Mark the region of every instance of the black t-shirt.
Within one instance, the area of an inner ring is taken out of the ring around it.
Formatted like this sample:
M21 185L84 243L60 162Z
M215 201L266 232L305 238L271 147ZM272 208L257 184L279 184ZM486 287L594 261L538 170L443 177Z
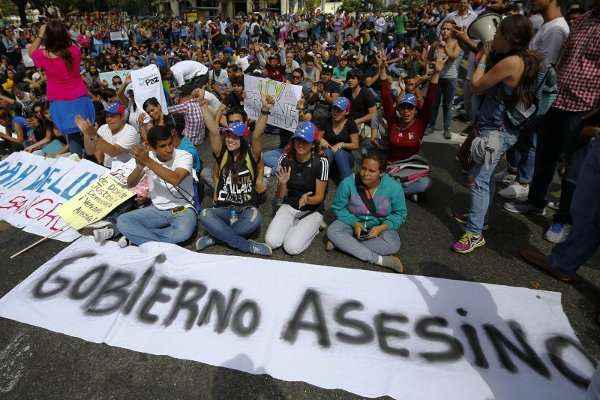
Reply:
M343 127L340 132L336 134L333 129L333 122L329 120L325 122L322 128L324 135L325 140L332 146L338 143L351 143L351 134L358 134L358 129L355 123L352 119L347 119Z
M231 205L242 206L257 205L257 195L255 186L258 161L254 159L252 152L248 150L246 156L237 161L232 160L233 155L228 152L224 143L220 154L215 156L217 162L215 168L220 168L223 163L223 158L227 155L227 159L222 168L219 174L216 190L215 206L229 206Z
M316 192L316 180L328 181L329 165L326 157L321 157L317 158L313 157L307 161L302 163L296 160L290 155L286 155L281 158L278 166L278 170L282 167L291 166L291 171L290 178L287 184L288 193L282 202L298 210L305 211L314 211L322 208L323 203L316 205L307 205L300 209L299 204L300 198L306 193L312 192L314 195Z
M350 88L344 89L343 96L351 100L351 109L348 117L354 121L359 118L361 118L368 114L370 108L376 105L375 100L372 94L365 88L361 87L359 94L355 97L352 96L352 89Z

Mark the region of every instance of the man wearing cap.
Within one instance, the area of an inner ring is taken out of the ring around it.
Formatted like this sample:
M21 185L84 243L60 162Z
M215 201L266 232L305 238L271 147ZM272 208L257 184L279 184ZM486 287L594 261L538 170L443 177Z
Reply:
M134 127L125 122L125 107L119 102L114 102L105 109L106 119L106 123L97 129L88 121L79 116L76 117L76 122L84 136L84 147L87 154L95 156L99 163L110 169L117 168L131 159L130 151L135 145L140 143L140 136Z

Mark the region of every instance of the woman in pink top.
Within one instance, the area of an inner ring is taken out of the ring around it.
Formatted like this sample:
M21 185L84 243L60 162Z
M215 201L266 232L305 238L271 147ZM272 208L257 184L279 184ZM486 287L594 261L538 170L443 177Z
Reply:
M93 104L80 73L81 52L78 46L73 43L64 24L57 20L53 20L39 29L38 35L29 48L29 53L34 62L36 67L44 70L47 78L47 97L50 103L49 109L52 120L61 133L67 138L70 152L83 155L83 137L75 122L75 117L79 115L95 123L95 113ZM39 48L43 40L44 48Z

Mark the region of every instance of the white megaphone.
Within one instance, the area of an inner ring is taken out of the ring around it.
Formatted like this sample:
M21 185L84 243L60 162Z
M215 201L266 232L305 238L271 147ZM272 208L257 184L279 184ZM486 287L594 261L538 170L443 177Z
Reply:
M484 43L492 41L502 18L499 14L491 12L481 15L471 23L467 31L468 36L474 40L478 40Z

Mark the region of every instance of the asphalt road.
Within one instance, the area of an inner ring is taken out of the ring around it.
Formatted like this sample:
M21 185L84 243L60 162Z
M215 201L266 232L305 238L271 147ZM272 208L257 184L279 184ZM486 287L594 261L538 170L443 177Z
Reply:
M155 356L89 342L0 318L0 399L28 400L33 399L255 399L357 399L361 397L339 390L327 390L299 382L289 382L162 356ZM492 212L491 229L486 232L487 246L466 257L452 253L448 248L462 229L451 218L452 210L468 206L468 192L462 185L463 177L455 160L456 145L432 136L424 146L424 153L433 163L433 187L424 200L417 204L408 202L408 221L401 229L402 248L399 254L411 274L540 289L561 292L565 312L583 345L593 357L600 359L600 329L593 319L600 301L600 271L589 267L600 266L598 255L585 267L580 270L581 283L571 286L556 281L542 274L519 259L517 252L521 245L531 244L547 251L552 247L541 237L549 222L548 218L534 218L511 215L500 210L501 198ZM55 241L47 242L12 261L8 260L9 255L38 239L0 222L0 296L5 294L66 245ZM310 248L303 255L292 257L294 261L344 268L359 268L381 271L379 267L368 265L337 252L326 253L321 233ZM237 254L231 250L216 245L209 251L220 254ZM266 204L263 209L266 221L261 232L263 236L272 213ZM276 259L291 259L279 249L272 256ZM271 137L265 141L272 146L277 141Z

